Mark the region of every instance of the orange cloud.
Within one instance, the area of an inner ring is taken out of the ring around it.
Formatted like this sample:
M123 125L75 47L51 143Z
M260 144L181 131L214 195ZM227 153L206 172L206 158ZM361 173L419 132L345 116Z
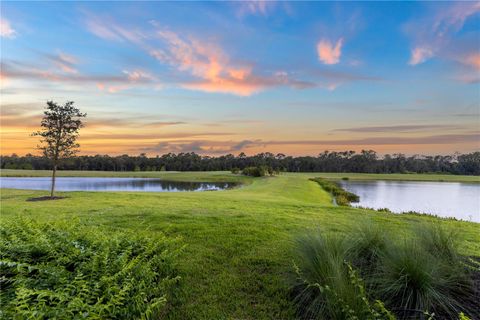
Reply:
M246 78L247 76L251 74L251 68L245 68L243 69L233 69L229 70L229 75L233 78L238 80L242 80Z
M320 40L317 46L317 51L319 60L325 64L331 65L339 63L340 59L343 42L343 38L340 38L334 45L328 40L324 39Z
M166 49L155 49L150 51L150 54L160 61L174 66L181 71L188 71L194 76L203 80L182 83L181 86L188 89L199 90L207 92L211 92L228 93L243 96L247 96L260 91L270 85L276 85L274 81L253 76L251 66L240 66L232 64L228 56L216 45L212 43L205 43L193 38L189 38L181 37L176 33L169 30L159 30L156 35L167 44Z
M476 53L474 54L468 55L463 61L464 64L470 65L474 67L475 69L480 70L480 53Z
M225 93L229 93L241 96L249 96L262 90L266 86L259 83L249 82L236 79L217 79L213 80L205 81L186 83L182 84L182 87L189 89L210 92Z

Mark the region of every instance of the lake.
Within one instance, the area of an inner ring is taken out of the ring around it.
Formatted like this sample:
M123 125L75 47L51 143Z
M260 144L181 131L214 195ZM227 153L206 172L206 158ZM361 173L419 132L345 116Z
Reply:
M236 185L232 183L190 182L172 181L168 181L152 178L114 178L74 177L58 177L56 180L56 191L129 191L152 192L169 192L192 191L205 191L224 190ZM36 190L50 190L51 184L51 178L47 177L0 177L0 184L1 188L23 189Z
M437 215L443 217L454 217L458 219L469 221L480 222L480 184L466 183L442 182L418 182L396 181L353 181L341 181L340 185L345 189L356 194L360 197L360 202L352 204L354 206L366 207L376 209L387 208L393 212L398 213L412 211Z

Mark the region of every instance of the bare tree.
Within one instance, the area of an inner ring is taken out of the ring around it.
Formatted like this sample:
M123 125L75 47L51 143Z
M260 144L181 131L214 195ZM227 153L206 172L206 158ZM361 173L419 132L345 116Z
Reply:
M31 135L41 137L41 145L37 147L42 150L45 157L51 160L53 167L51 189L50 197L54 197L56 172L59 162L63 159L71 157L78 151L79 145L76 141L79 134L79 130L83 125L81 118L87 117L85 113L81 113L79 109L74 106L74 101L67 101L64 105L60 105L52 101L48 101L41 124L42 129Z

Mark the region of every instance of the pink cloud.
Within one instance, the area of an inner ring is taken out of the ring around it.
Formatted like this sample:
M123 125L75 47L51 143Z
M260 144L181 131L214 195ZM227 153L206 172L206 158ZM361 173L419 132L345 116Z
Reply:
M142 80L151 81L157 81L157 78L145 71L138 69L130 71L124 69L123 73L127 75L128 79L133 82L144 81Z
M417 47L412 50L411 55L409 62L410 65L416 65L422 63L428 59L432 57L433 57L434 53L430 48L424 47Z
M78 59L76 57L60 52L56 57L52 57L54 64L64 72L67 73L78 74L78 70L74 66L78 63Z
M0 35L1 37L10 38L15 38L15 37L17 34L17 32L11 27L10 22L6 19L2 17L0 17Z
M338 39L334 46L334 44L328 40L324 39L320 40L317 46L317 51L319 60L325 64L331 65L339 63L340 59L343 42L343 38Z

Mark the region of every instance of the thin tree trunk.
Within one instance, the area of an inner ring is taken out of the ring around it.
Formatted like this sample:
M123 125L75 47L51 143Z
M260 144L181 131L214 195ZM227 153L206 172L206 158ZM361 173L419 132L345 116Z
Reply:
M55 182L56 176L57 164L55 163L53 167L52 177L51 190L51 196L53 199L55 188Z

